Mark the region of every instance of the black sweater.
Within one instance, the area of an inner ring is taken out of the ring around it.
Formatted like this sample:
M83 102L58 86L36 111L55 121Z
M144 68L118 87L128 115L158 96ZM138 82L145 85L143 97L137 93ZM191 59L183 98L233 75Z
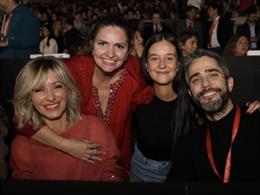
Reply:
M260 148L259 144L260 138L260 113L257 111L251 115L246 114L245 109L241 109L241 119L237 135L233 144L232 151L232 158L230 182L238 182L259 181L260 159ZM173 157L173 166L168 177L169 182L176 180L178 181L223 182L220 178L216 176L212 169L208 159L205 144L205 136L206 128L202 127L187 134L184 138L180 140L175 149ZM235 112L234 108L228 115L221 120L209 123L211 134L213 155L217 168L222 178L227 154L231 141L231 134Z
M173 123L173 113L176 108L176 98L174 101L166 102L163 101L154 96L153 100L148 104L143 105L137 108L134 114L133 121L133 125L135 132L137 143L139 149L145 157L150 159L159 161L166 160L171 160L171 152L173 137L173 131L171 123Z

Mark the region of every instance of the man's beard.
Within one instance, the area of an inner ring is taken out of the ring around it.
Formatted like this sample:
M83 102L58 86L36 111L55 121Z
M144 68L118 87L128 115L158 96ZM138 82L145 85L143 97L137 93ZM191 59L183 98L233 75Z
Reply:
M223 111L227 105L228 100L230 99L231 95L229 91L225 89L216 88L214 89L210 89L210 90L214 90L220 92L221 95L219 96L221 97L216 100L211 100L205 103L201 102L200 100L200 96L207 92L208 90L206 90L200 93L196 96L196 98L193 97L193 99L196 105L200 108L207 114L214 114Z

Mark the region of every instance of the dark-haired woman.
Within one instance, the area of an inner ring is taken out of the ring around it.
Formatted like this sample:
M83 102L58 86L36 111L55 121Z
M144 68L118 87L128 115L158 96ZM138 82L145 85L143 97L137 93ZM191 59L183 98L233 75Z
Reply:
M51 28L47 26L43 26L42 29L42 34L43 38L40 42L39 49L40 49L40 53L45 54L53 54L58 53L58 46L57 42L53 37L52 33Z

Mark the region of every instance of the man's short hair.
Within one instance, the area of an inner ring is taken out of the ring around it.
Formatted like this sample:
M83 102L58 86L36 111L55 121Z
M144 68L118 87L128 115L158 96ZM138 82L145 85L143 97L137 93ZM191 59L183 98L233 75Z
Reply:
M151 15L154 16L152 15L157 14L161 16L162 16L161 12L158 8L154 8L156 9L153 9Z
M230 71L227 65L225 60L222 56L215 52L210 51L203 49L197 49L189 56L188 56L186 61L185 62L184 71L185 69L185 77L188 85L187 72L189 67L195 59L205 56L215 59L217 61L217 65L220 67L224 74L225 78L229 78L230 76Z
M198 8L194 6L190 5L188 6L187 6L185 11L188 12L194 9L194 10L198 10Z
M210 8L210 7L214 9L214 10L217 9L218 14L221 15L223 11L223 7L222 6L219 2L220 1L210 1L208 4L208 8Z

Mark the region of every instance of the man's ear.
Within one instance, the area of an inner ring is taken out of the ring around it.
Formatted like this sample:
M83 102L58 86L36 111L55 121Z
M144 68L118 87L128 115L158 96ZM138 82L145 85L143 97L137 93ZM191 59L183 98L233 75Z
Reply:
M234 81L233 77L230 76L227 80L228 88L229 92L232 92L234 85Z

